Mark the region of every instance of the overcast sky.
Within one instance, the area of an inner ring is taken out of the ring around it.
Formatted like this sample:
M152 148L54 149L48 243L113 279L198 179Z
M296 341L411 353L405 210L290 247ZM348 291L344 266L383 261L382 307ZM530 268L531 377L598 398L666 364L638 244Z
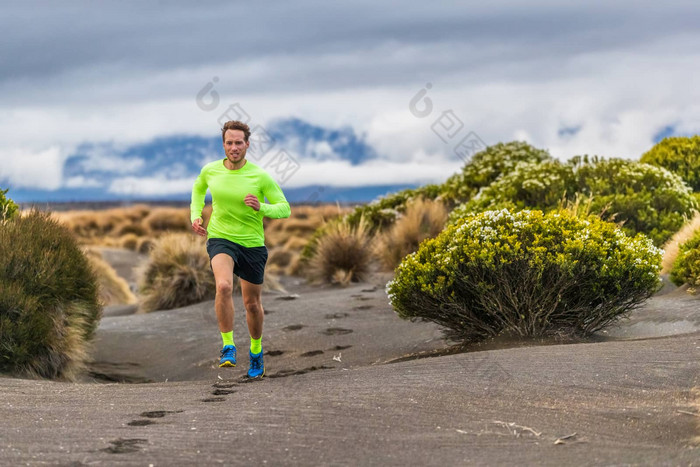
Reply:
M696 134L700 129L700 87L692 83L693 76L700 76L700 4L696 2L587 1L395 2L359 1L345 3L303 0L294 2L149 2L145 1L93 2L4 2L0 8L0 176L15 186L53 188L63 186L62 164L81 142L111 143L126 146L173 134L218 135L218 116L236 102L261 126L274 119L294 117L328 128L352 127L385 161L371 166L315 165L296 154L304 164L291 183L296 186L322 182L338 185L427 181L441 182L464 163L452 152L456 138L443 142L430 127L447 110L464 124L458 136L473 132L488 144L517 139L545 148L561 159L580 153L636 158L651 147L655 136L665 129L667 134ZM409 102L426 85L433 112L421 118L409 111Z

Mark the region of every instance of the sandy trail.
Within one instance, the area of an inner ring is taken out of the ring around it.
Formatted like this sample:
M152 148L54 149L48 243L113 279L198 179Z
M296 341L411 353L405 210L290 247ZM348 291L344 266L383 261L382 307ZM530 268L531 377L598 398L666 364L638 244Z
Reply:
M401 321L390 308L383 287L385 278L375 277L373 281L344 289L311 287L289 278L285 285L294 298L272 293L264 294L267 378L251 383L245 379L248 340L240 297L236 297L236 342L239 348L239 367L220 370L215 364L219 342L212 302L146 315L114 315L103 318L97 334L91 377L79 384L1 378L0 463L4 465L144 465L243 464L424 465L601 464L690 465L700 463L700 310L698 298L679 290L652 298L628 319L589 342L564 345L524 346L405 360L407 355L430 355L449 346L436 325ZM146 384L94 384L112 380ZM495 341L481 349L503 345Z

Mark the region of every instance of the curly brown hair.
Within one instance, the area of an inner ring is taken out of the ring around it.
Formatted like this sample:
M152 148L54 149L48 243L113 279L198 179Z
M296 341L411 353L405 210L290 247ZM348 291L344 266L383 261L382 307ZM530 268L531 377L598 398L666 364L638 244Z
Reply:
M247 124L240 121L227 121L222 128L222 141L226 140L225 139L225 134L227 130L240 130L244 132L244 141L248 142L251 132L249 127Z

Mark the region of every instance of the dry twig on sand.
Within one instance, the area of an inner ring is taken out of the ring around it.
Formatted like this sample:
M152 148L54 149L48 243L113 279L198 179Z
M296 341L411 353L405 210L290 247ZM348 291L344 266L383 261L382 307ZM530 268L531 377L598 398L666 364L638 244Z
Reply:
M526 431L531 433L537 437L539 437L542 433L537 431L532 428L520 425L518 425L513 422L494 421L493 423L504 427L510 432L517 437L521 437L522 433Z

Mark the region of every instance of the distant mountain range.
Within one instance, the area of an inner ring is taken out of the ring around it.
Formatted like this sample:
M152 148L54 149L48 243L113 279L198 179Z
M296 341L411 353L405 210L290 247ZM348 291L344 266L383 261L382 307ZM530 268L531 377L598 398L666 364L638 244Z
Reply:
M134 200L180 201L189 198L189 187L203 165L223 156L220 136L205 137L185 135L156 138L142 144L124 145L111 142L82 144L65 161L63 169L63 186L53 191L22 188L13 189L11 185L0 185L10 188L9 197L24 204L31 203ZM344 160L355 166L378 157L376 153L352 128L330 129L317 126L295 118L272 121L265 130L273 148L281 148L315 161ZM417 186L414 184L352 187L336 187L317 185L283 189L290 202L325 202L358 203L367 202L385 194ZM155 180L152 184L164 186L162 190L155 186L147 194L140 190L138 181ZM255 161L256 153L251 145L249 160Z

